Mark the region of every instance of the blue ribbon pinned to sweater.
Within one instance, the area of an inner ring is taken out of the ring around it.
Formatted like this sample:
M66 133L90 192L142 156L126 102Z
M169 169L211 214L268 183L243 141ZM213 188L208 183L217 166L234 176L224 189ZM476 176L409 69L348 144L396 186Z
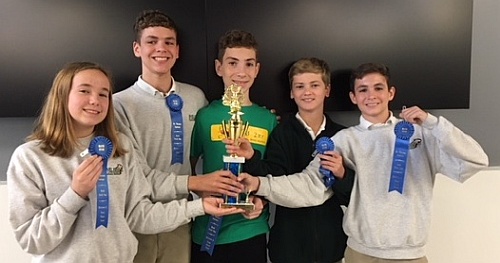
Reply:
M175 163L183 164L184 154L184 141L183 122L182 111L183 103L182 99L179 95L175 94L170 94L166 99L166 104L170 111L171 121L171 147L172 155L171 164L177 164Z

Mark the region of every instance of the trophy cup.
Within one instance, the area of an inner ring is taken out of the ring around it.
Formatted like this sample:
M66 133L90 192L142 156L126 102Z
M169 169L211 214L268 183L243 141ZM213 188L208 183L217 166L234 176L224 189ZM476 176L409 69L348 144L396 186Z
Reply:
M231 139L236 144L238 139L246 134L249 126L248 122L244 122L241 117L243 114L241 111L241 102L242 98L241 87L233 84L226 88L223 98L223 105L231 107L229 113L231 117L228 121L222 120L222 132L226 138ZM240 193L237 197L229 196L224 197L225 202L220 207L235 207L247 210L254 210L254 204L249 201L250 192L246 191L245 193ZM242 166L245 161L245 158L232 154L228 156L223 156L224 170L230 170L234 175L238 176L241 172Z

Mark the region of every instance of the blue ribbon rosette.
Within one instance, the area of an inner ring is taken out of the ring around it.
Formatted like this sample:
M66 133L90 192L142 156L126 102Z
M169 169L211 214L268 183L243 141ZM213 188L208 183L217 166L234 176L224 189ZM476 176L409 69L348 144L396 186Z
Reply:
M323 154L327 151L333 151L335 147L334 141L330 139L332 138L326 137L320 137L316 142L316 149L317 153L322 154ZM324 183L327 188L331 187L335 182L335 178L333 173L329 170L324 168L325 167L320 166L319 171L323 176L323 179Z
M389 189L389 192L396 191L402 194L405 180L406 171L408 156L410 145L410 139L414 132L414 125L406 121L400 121L395 125L394 131L396 138L393 156L391 173Z
M96 136L91 142L89 146L89 153L92 155L97 155L103 158L103 170L98 180L96 189L97 197L97 205L96 224L96 228L102 226L107 228L108 224L109 212L109 192L107 172L107 163L113 151L113 145L111 141L107 138L103 136Z
M183 164L184 148L183 118L182 115L183 100L178 94L173 93L166 97L166 104L170 111L171 121L171 147L172 155L171 164Z

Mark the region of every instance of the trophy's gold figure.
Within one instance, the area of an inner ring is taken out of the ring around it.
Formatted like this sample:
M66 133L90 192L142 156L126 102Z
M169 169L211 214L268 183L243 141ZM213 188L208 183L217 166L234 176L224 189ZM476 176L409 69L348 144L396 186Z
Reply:
M229 113L232 117L226 121L222 120L222 131L225 137L231 139L235 145L238 143L238 139L245 136L248 130L249 126L248 122L244 122L241 117L244 114L241 111L242 96L241 87L237 85L233 84L226 88L225 92L222 99L223 105L231 107ZM250 192L246 192L242 198L238 197L236 198L236 202L229 202L228 196L226 198L226 202L220 206L224 207L229 207L234 206L249 210L254 210L254 205L249 200ZM245 161L244 157L240 157L235 154L231 154L230 156L223 156L224 163L238 163L241 170L241 166Z
M244 137L248 130L248 122L243 122L241 115L244 115L241 111L241 102L242 98L241 87L233 84L226 88L225 92L222 99L223 105L231 107L229 113L231 117L229 121L222 121L222 130L226 138L232 139L236 145L238 138ZM237 157L236 155L232 154L231 157Z

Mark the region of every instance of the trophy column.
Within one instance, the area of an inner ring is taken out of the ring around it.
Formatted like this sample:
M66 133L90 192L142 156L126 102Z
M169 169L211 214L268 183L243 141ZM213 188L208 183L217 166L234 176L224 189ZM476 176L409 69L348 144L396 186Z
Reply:
M223 104L230 107L229 113L232 117L226 121L222 120L222 131L225 137L231 139L236 144L239 137L244 137L248 130L248 122L243 122L242 118L243 112L241 112L241 87L234 84L226 88L223 98ZM249 201L250 192L245 192L236 197L230 196L224 196L225 202L220 207L236 207L248 210L254 210L254 204ZM238 176L241 172L243 163L245 162L245 158L235 155L228 156L223 156L224 168L226 170L230 170L234 175Z

